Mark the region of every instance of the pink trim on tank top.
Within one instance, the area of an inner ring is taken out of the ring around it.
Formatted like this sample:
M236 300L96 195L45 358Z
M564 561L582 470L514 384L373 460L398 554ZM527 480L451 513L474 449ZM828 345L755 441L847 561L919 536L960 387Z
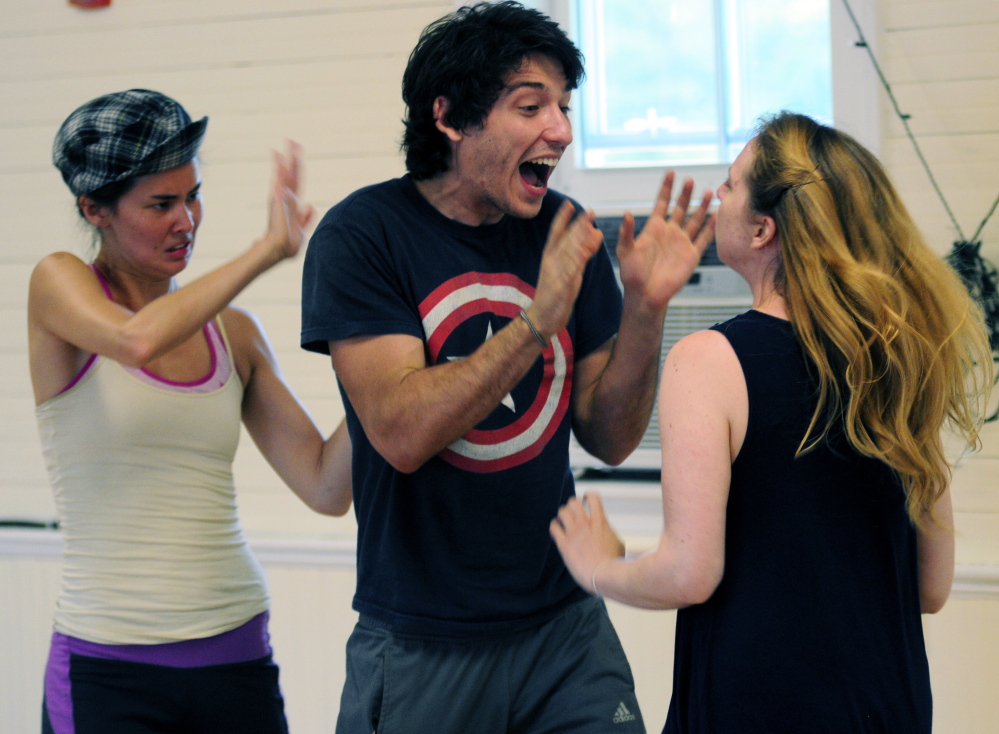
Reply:
M223 353L226 353L224 339L218 326L213 320L207 323L203 328L210 354L210 369L204 377L191 381L174 381L157 374L146 368L121 367L145 383L164 387L179 392L205 392L196 389L218 378L220 383L212 390L221 388L232 372L231 359L226 359L225 364L219 359L215 344L217 340ZM63 394L79 383L96 362L98 354L91 354L85 363L69 383L58 394ZM113 300L109 282L94 263L90 267L95 274L107 298Z
M92 353L85 363L72 379L58 394L60 395L68 391L78 383L82 379L92 366L96 360L98 355Z
M215 375L218 367L216 350L214 344L214 340L208 332L210 326L214 326L213 322L210 322L205 325L204 330L210 354L210 368L208 373L204 377L191 381L174 381L157 374L144 367L139 368L143 374L153 378L157 381L172 387L196 387L204 384L210 381ZM222 335L218 335L220 340Z

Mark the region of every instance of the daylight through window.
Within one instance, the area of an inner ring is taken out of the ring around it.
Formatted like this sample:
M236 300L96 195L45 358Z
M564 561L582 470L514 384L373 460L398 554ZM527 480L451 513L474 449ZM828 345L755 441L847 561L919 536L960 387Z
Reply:
M580 111L577 121L577 167L610 168L728 164L749 139L758 117L787 108L831 123L833 116L829 0L655 0L575 0L575 34L587 62L587 78L576 101Z

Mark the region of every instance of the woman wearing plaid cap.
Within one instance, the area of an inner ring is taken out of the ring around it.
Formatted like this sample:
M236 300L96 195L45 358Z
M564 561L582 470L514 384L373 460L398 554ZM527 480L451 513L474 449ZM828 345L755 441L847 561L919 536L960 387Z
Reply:
M64 535L64 568L45 683L43 732L287 732L267 631L269 597L263 572L249 549L237 519L231 467L242 423L278 474L315 511L342 516L350 506L350 443L342 424L327 441L283 381L267 339L252 315L227 305L254 278L299 250L313 209L298 202L299 153L277 154L268 228L243 254L180 289L174 280L189 262L202 214L197 153L208 119L193 121L177 102L157 92L130 90L94 99L71 114L56 135L52 158L76 198L80 214L98 233L99 249L92 264L64 251L44 257L32 273L28 303L30 368L43 447Z

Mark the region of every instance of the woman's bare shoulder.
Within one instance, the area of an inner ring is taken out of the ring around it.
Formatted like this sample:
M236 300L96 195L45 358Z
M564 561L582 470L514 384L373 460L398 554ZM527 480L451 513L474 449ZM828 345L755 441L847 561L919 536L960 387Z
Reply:
M731 359L737 360L735 353L729 341L721 332L710 329L693 332L679 339L669 350L666 360L666 365L694 370L709 369L732 364Z
M90 272L90 266L78 256L72 253L64 251L57 251L44 256L34 267L31 278L32 282L39 280L46 280L62 276L84 272Z

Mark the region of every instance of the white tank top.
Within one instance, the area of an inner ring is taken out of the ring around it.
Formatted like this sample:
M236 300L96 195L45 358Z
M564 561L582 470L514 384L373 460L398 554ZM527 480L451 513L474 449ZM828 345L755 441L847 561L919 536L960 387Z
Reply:
M252 555L238 522L231 466L239 440L243 389L236 371L230 367L220 388L203 379L193 391L98 355L64 391L36 408L43 452L55 496L64 542L64 565L55 618L56 632L104 644L154 644L207 637L233 629L268 608L270 602L263 570ZM218 322L220 340L208 338L219 343L221 355L213 359L212 375L219 376L218 362L231 364L222 324Z

